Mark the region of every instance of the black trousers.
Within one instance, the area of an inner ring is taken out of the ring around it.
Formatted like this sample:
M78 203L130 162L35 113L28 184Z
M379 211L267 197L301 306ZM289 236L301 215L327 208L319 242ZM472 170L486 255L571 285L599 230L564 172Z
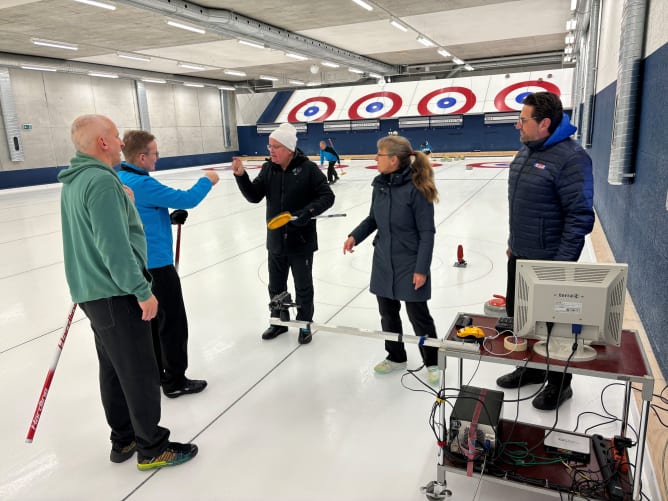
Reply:
M328 182L330 182L334 180L339 178L335 168L336 162L337 161L329 161L328 165L327 176Z
M91 322L99 363L99 381L102 401L107 421L111 429L111 441L125 446L135 439L140 455L152 457L161 454L167 446L170 431L158 425L161 416L160 385L149 323L141 319L142 313L135 296L118 296L83 303L79 305Z
M158 315L151 322L155 355L157 361L163 387L168 391L181 387L185 381L185 373L188 367L188 353L187 349L188 335L188 326L180 279L174 265L169 265L164 267L150 269L149 271L153 277L152 290L158 301L159 305Z
M437 338L434 322L428 309L427 302L405 302L407 313L416 335L431 338ZM403 333L401 317L400 318L401 301L377 296L382 329L387 332ZM388 353L387 359L394 362L407 362L405 347L403 342L385 340L385 348ZM437 366L438 348L421 346L420 351L425 366Z
M295 301L298 306L296 319L311 322L314 314L314 291L312 275L313 253L286 255L281 255L269 252L268 257L269 283L268 288L270 298L287 290L287 278L291 269L293 277L295 290ZM277 310L272 310L271 317L279 317L281 313Z
M514 317L515 292L516 280L516 263L518 259L527 259L516 256L511 253L508 260L507 267L506 312L509 317ZM563 374L563 371L548 371L548 375L547 380L548 384L560 386L562 383L562 376L563 378L563 386L565 387L571 385L572 373ZM533 368L525 368L526 371L533 374L544 374L545 371Z

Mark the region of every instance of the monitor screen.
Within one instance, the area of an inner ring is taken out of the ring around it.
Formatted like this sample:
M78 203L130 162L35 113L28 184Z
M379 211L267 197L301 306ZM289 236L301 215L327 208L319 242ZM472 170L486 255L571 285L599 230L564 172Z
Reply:
M520 337L539 338L544 342L534 344L534 352L553 359L578 361L590 360L596 357L596 351L586 344L620 345L624 310L628 266L624 264L584 263L555 261L517 260L514 320L515 334ZM579 342L577 351L571 356L575 339ZM549 345L545 345L550 324Z

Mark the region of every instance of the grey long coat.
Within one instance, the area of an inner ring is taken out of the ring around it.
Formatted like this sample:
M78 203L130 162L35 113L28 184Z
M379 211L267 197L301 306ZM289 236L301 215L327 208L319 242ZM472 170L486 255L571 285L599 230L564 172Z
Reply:
M378 230L373 242L374 251L371 277L370 290L374 295L403 301L418 302L427 301L431 296L430 266L432 258L435 232L433 203L428 202L412 182L410 167L388 174L382 174L375 177L372 183L373 189L370 213L350 234L358 245L373 232ZM413 284L413 273L427 274L427 282L416 291Z

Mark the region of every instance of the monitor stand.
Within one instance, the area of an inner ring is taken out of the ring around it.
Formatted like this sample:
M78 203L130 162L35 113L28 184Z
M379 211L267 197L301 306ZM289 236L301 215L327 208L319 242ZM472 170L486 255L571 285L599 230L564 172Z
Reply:
M579 341L577 349L571 357L571 355L574 339L560 338L551 337L549 341L549 359L567 361L578 362L594 360L597 355L596 350L590 346L586 346L582 341ZM543 357L548 358L547 342L543 341L538 341L533 346L533 351Z

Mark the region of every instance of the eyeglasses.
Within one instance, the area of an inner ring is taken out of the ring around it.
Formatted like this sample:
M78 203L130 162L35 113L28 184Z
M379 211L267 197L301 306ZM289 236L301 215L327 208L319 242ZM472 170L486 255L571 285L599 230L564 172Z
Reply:
M525 122L529 120L539 120L535 117L518 117L518 119L516 123L518 123L522 125L524 125Z
M284 146L279 144L280 145L273 145L269 144L268 143L267 148L269 151L278 150L282 148L284 148Z
M396 156L392 154L387 154L377 153L376 156Z
M154 154L156 157L157 159L160 156L158 151L157 150L154 152L148 151L141 153L147 156Z

